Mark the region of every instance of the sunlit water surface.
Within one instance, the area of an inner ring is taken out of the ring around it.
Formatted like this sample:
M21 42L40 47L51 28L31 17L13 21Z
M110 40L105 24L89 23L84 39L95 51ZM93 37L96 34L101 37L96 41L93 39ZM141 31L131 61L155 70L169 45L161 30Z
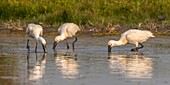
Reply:
M69 50L66 49L66 45L64 41L58 44L58 46L55 51L52 48L53 41L53 37L46 37L47 43L47 47L48 53L42 53L43 51L41 45L38 46L38 53L34 53L35 43L31 42L31 52L27 54L26 43L26 37L2 36L0 39L0 85L169 85L170 83L170 38L153 38L144 44L145 48L141 49L139 53L130 52L130 49L135 45L129 45L118 47L112 47L112 54L108 55L107 50L107 44L108 40L112 39L113 37L78 37L78 40L75 45L75 51ZM67 41L72 42L72 38ZM119 39L115 36L114 39ZM70 46L71 49L71 43Z

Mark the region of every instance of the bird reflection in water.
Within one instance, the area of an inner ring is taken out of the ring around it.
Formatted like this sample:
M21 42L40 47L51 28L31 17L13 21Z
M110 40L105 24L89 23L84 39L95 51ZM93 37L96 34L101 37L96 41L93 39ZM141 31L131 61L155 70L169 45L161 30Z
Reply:
M153 72L152 63L152 59L148 57L146 57L142 55L109 55L109 60L108 58L109 64L109 68L111 69L111 73L114 74L119 74L123 75L127 78L152 78L152 70Z
M60 55L56 53L54 53L55 61L58 71L59 69L62 74L62 77L65 78L70 79L77 78L77 76L79 73L78 66L79 68L79 66L76 60L77 60L76 56L77 58L77 55L72 55L69 53L63 54L65 55Z
M39 57L37 53L36 54L36 59L34 60L36 60L33 64L34 59L33 62L30 58L33 58L31 57L30 57L30 53L28 53L27 56L27 65L28 73L29 77L28 75L29 80L34 80L32 81L37 80L43 78L44 73L45 75L45 71L46 57L46 53L43 54L41 59L39 61L38 57Z

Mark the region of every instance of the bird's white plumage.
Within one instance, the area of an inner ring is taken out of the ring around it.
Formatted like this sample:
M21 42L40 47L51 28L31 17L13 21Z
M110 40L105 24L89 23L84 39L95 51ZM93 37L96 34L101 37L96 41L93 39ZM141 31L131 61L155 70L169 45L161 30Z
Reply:
M75 33L80 30L79 28L76 24L72 23L66 23L62 25L61 25L58 30L58 33L59 31L60 35L64 35L66 37L64 38L71 37L75 36Z
M76 24L72 23L66 23L62 25L61 25L58 30L58 31L60 35L56 36L54 40L53 48L54 50L57 45L57 43L58 43L63 40L69 37L75 37L75 41L72 43L73 51L74 49L74 44L77 40L77 37L74 35L79 31L81 30L79 28ZM68 42L67 44L67 49L69 49Z
M145 42L148 38L153 37L154 37L152 33L150 31L144 30L131 29L127 31L122 34L120 39L126 38L127 40L127 42L134 44L136 44L136 42L140 43Z
M58 30L58 31L60 35L58 36L56 36L55 41L58 42L59 42L69 37L72 37L76 35L74 34L78 33L76 32L80 30L78 26L76 24L72 23L66 23L62 25L61 25Z
M41 43L43 48L44 52L46 52L45 46L46 48L46 42L44 38L42 37L43 33L43 28L39 25L31 23L32 24L28 24L26 31L26 34L30 37L35 40L36 43L35 52L37 52L37 44L40 43ZM28 51L30 51L29 42L29 38L27 41L27 47Z
M151 37L156 37L149 31L145 30L131 29L127 31L122 34L121 35L120 39L118 41L112 40L111 39L108 43L108 46L112 46L110 47L115 46L125 45L127 43L135 44L137 48L138 46L138 44L141 43L145 42L145 41Z
M39 25L31 23L31 24L28 25L26 30L26 34L30 37L35 38L43 35L43 28Z
M43 34L43 30L42 26L32 23L31 23L29 24L28 25L26 30L26 34L30 37L34 39L35 39L36 42L39 43L37 42L44 44L45 46L46 42L45 40L42 36Z

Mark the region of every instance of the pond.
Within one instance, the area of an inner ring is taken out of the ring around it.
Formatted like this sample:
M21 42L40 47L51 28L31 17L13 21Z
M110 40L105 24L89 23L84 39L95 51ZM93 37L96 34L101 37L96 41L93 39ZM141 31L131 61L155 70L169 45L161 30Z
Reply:
M149 39L145 44L144 42L144 48L140 49L138 53L132 52L129 50L134 47L134 45L128 44L124 46L118 47L112 47L112 53L108 56L107 49L107 42L111 39L118 39L118 37L106 36L101 37L91 36L84 36L78 37L78 40L75 45L75 51L67 50L66 47L65 41L59 43L55 51L52 48L54 37L44 37L47 41L47 53L42 53L43 51L41 45L38 45L38 53L34 53L35 43L33 42L30 43L31 51L30 53L27 53L26 44L26 36L25 35L21 36L1 36L0 39L0 85L169 85L170 83L170 38L166 37L158 37ZM69 43L71 43L73 39L68 39Z

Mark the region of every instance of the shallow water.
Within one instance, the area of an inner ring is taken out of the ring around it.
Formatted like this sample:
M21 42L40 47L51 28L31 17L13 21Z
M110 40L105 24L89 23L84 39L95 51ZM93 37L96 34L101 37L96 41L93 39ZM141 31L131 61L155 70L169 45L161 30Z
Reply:
M38 45L38 53L34 53L35 43L31 43L31 52L27 54L26 43L26 37L17 36L1 36L0 39L0 85L169 85L170 83L170 38L159 37L150 39L148 42L144 43L145 48L141 49L139 53L130 52L130 49L135 46L129 44L125 46L117 47L112 48L112 54L110 55L107 54L107 41L111 39L118 39L118 37L78 37L78 40L75 45L75 51L70 50L66 50L66 46L65 41L59 43L55 51L52 48L53 41L53 37L46 37L47 43L47 47L48 53L42 53L43 51L41 45ZM72 41L72 38L67 41Z

